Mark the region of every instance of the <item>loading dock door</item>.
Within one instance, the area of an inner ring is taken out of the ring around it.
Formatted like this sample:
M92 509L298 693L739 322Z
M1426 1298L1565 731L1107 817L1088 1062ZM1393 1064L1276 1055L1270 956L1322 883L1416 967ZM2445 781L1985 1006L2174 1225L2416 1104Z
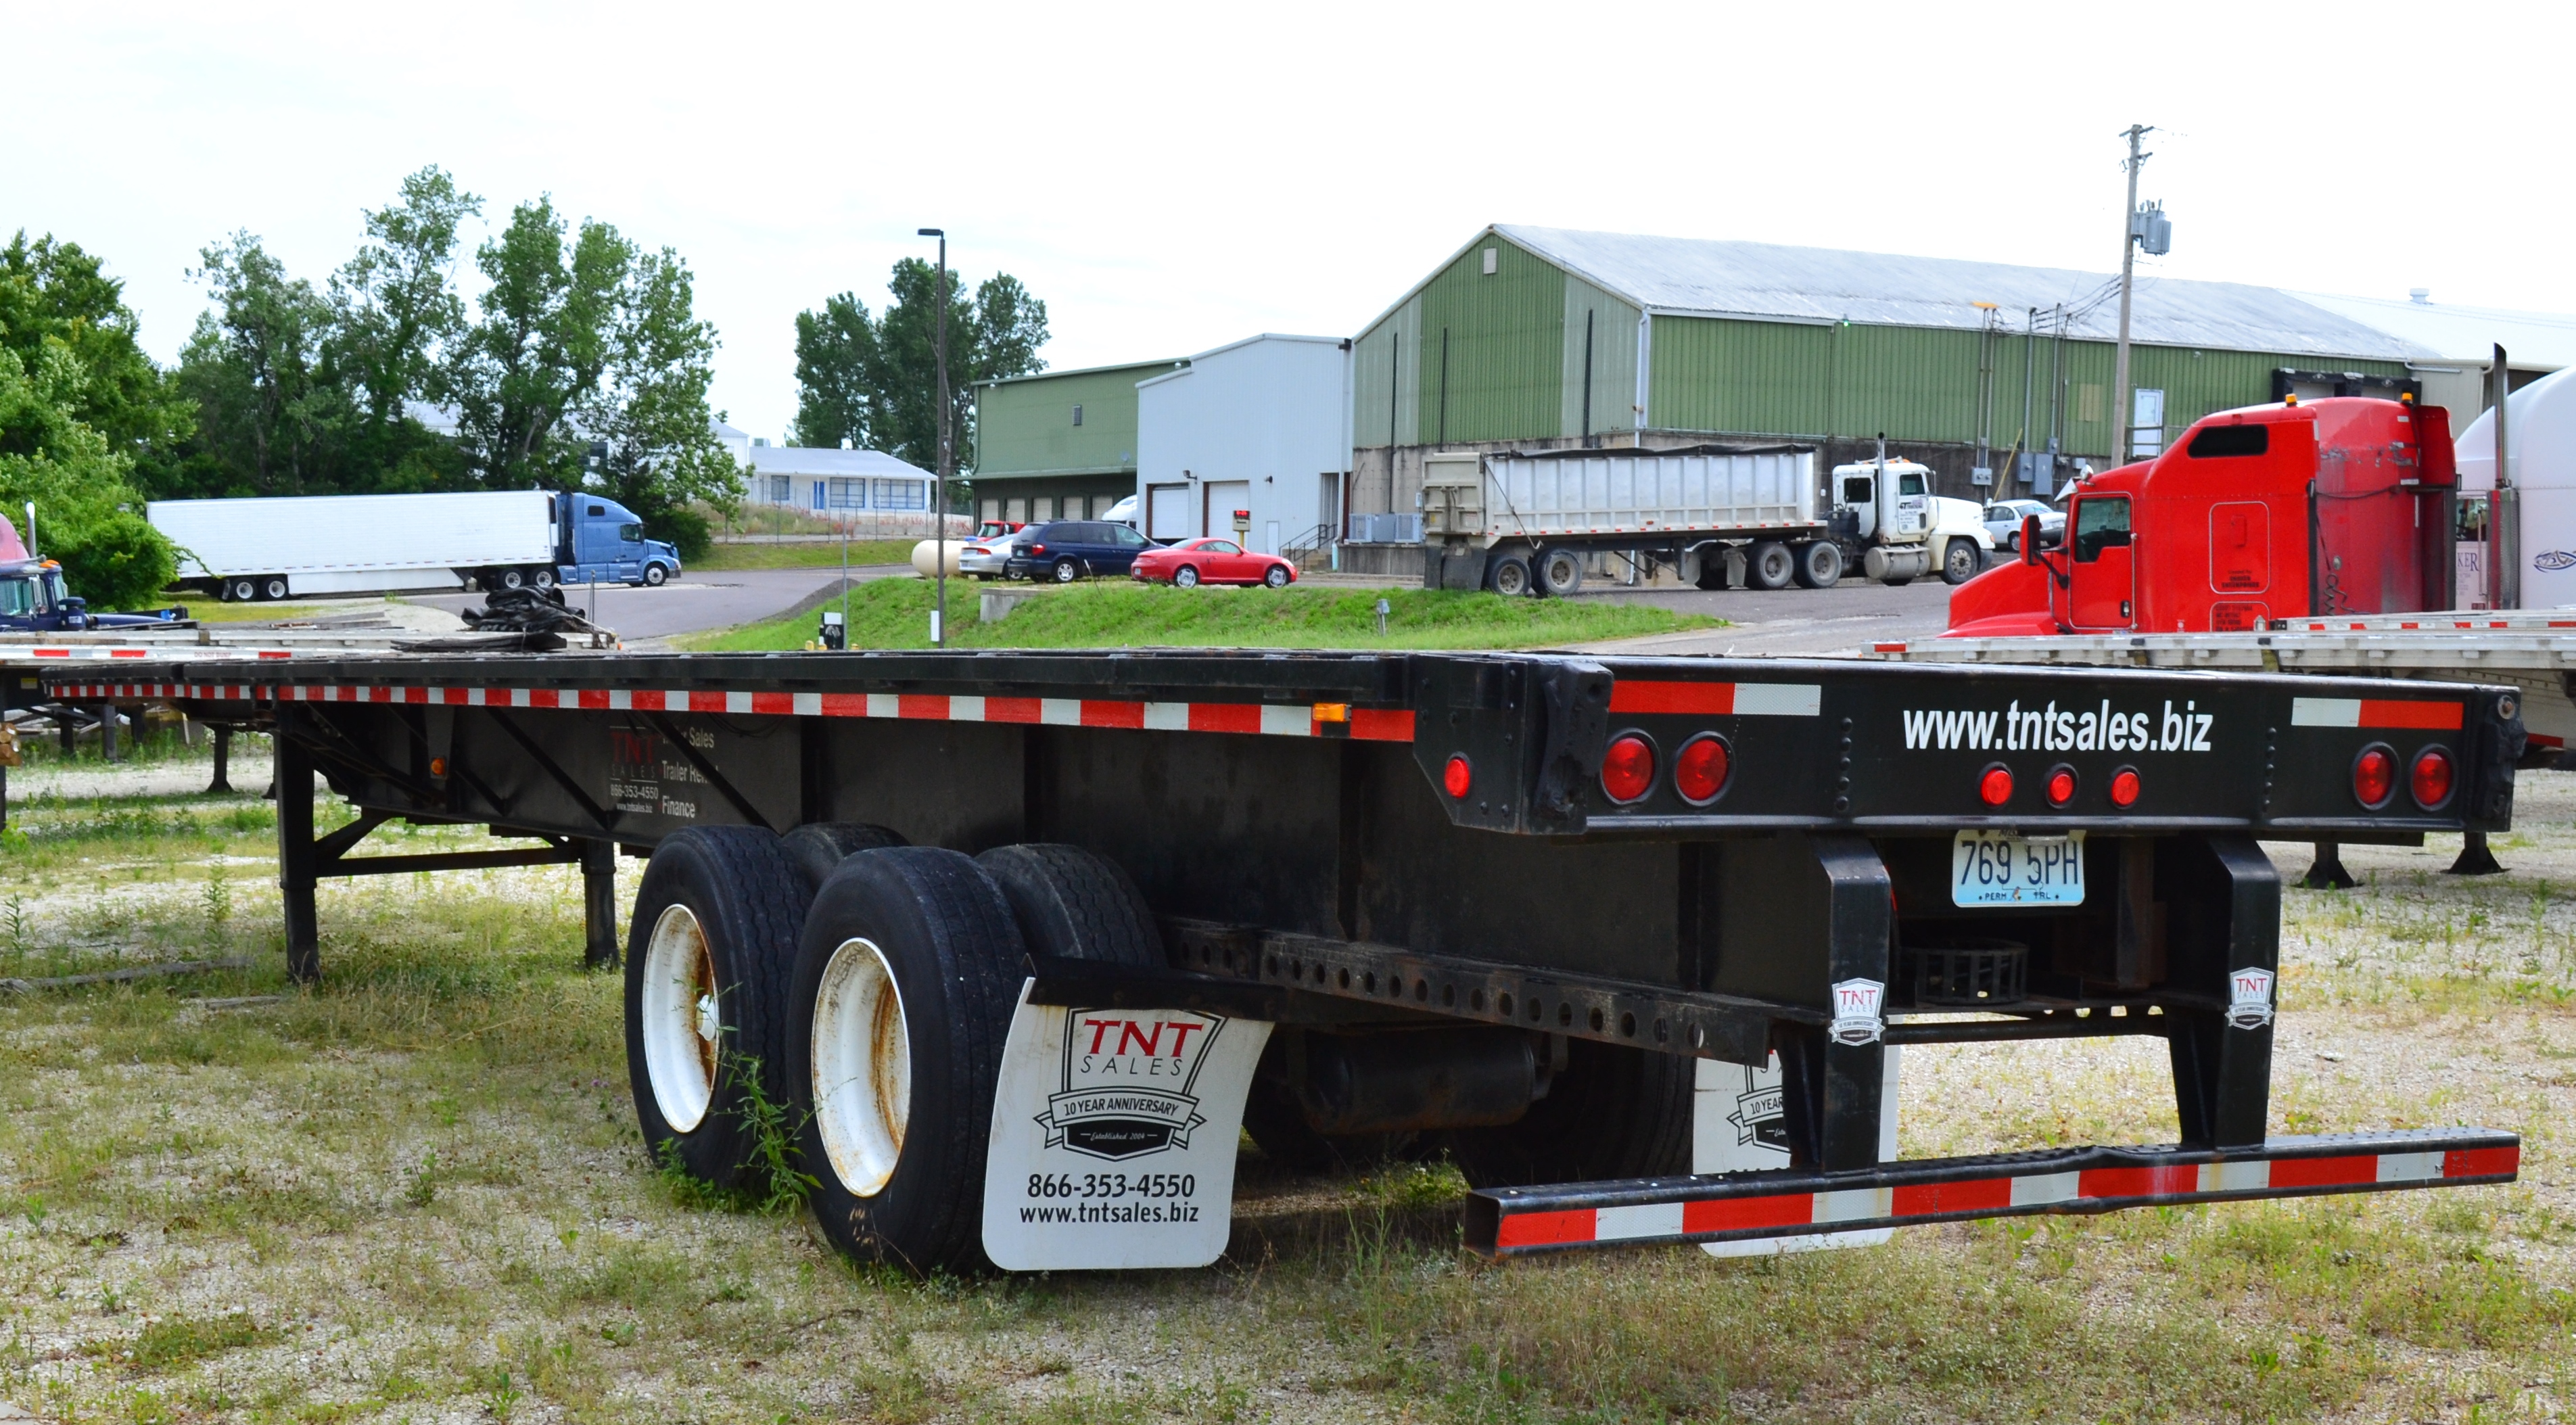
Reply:
M1191 507L1190 488L1186 485L1155 485L1148 488L1147 536L1157 540L1179 540L1191 537L1194 512Z
M1205 491L1204 524L1198 534L1235 537L1234 511L1251 508L1251 481L1203 481Z

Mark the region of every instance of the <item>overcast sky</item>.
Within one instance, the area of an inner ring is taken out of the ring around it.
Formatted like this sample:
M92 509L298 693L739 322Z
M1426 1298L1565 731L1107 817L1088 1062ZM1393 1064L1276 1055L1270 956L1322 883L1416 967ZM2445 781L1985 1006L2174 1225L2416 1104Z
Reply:
M793 314L845 289L877 308L892 261L930 250L914 229L944 225L964 281L1011 271L1049 305L1056 368L1183 354L1264 330L1350 335L1489 221L1814 245L2112 271L2119 257L2122 127L2157 124L2140 193L2165 200L2176 230L2162 273L2386 297L2428 286L2437 302L2576 312L2576 186L2554 125L2564 106L2570 6L1703 4L1125 6L757 5L115 6L0 0L11 90L0 154L0 231L53 232L108 258L157 357L173 359L204 301L184 272L209 240L245 228L317 284L362 239L360 209L388 201L405 172L438 163L486 200L487 220L537 193L686 257L722 342L713 400L751 433L778 438L794 414Z

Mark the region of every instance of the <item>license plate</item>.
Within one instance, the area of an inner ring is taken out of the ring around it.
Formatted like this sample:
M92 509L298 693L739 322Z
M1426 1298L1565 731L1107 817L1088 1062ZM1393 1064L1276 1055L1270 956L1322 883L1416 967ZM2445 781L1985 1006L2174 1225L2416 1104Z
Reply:
M1954 906L1969 907L2012 905L2081 905L2084 900L2083 861L2083 832L2035 837L2000 831L1960 831L1954 839L1952 891Z

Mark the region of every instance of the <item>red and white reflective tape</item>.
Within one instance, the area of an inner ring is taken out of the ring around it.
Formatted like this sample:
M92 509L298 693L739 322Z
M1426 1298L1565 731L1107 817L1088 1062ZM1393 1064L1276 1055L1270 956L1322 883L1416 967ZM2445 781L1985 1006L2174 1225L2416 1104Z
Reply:
M1612 713L1814 717L1820 715L1821 685L1633 680L1622 678L1613 686L1610 708Z
M1338 704L1245 704L877 693L799 693L720 690L584 689L355 685L249 685L193 683L109 683L66 685L59 694L69 700L167 698L699 713L904 719L1296 736L1328 736L1327 726L1342 723L1354 739L1410 743L1415 731L1411 710L1367 709Z
M2403 729L2458 730L2463 723L2463 703L2405 699L2347 699L2294 697L2291 721L2293 726L2359 729Z
M293 649L231 647L157 646L136 647L89 645L61 646L43 645L21 646L0 645L0 663L26 658L45 660L125 660L188 661L282 660L294 657Z
M2217 1162L2102 1166L1888 1186L1719 1197L1684 1197L1626 1205L1557 1209L1516 1206L1508 1189L1478 1195L1495 1199L1500 1208L1492 1250L1501 1255L1591 1245L1724 1236L1745 1239L1904 1225L1912 1221L2053 1212L2091 1212L2158 1203L2445 1185L2456 1181L2508 1181L2518 1173L2518 1143L2422 1150L2231 1159Z

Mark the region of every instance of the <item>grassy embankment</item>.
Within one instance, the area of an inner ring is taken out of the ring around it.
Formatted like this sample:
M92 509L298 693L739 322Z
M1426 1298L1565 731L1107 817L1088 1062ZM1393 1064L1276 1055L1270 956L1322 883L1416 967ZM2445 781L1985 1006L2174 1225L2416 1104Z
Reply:
M784 568L832 568L842 564L842 546L836 541L782 543L719 542L706 557L688 563L687 573ZM917 539L852 540L848 547L848 564L852 569L875 565L908 564Z
M1114 580L1038 589L997 624L978 621L979 594L992 588L1029 592L1032 587L958 580L948 587L952 646L968 648L1204 647L1450 649L1537 647L1720 626L1720 620L1598 600L1508 599L1485 593L1331 587L1181 589ZM893 577L857 585L850 596L851 648L926 648L934 591L929 581ZM816 616L811 607L776 619L683 641L705 651L797 649L815 636ZM1377 633L1374 608L1381 597L1391 606L1385 635Z
M845 1265L795 1216L726 1211L645 1162L627 1097L618 976L581 973L578 876L566 867L326 881L320 903L326 979L299 989L280 975L270 811L255 742L242 747L234 798L202 796L205 764L161 751L142 772L60 767L38 746L0 838L0 977L229 953L259 957L249 972L0 998L0 1398L49 1420L135 1422L991 1420L1892 1421L2559 1419L2576 1384L2576 1197L2559 1157L2576 1102L2576 902L2576 777L2527 773L2502 878L2442 877L2452 847L2345 849L2365 886L2344 894L2287 890L2275 1131L2478 1121L2530 1135L2517 1186L1909 1229L1885 1248L1717 1263L1687 1249L1580 1255L1485 1267L1455 1251L1455 1174L1404 1162L1348 1177L1289 1178L1246 1156L1234 1252L1207 1271L929 1281ZM2172 1136L2161 1051L2140 1039L1907 1052L1902 1146L1908 1155ZM477 831L385 828L404 851L491 846Z

